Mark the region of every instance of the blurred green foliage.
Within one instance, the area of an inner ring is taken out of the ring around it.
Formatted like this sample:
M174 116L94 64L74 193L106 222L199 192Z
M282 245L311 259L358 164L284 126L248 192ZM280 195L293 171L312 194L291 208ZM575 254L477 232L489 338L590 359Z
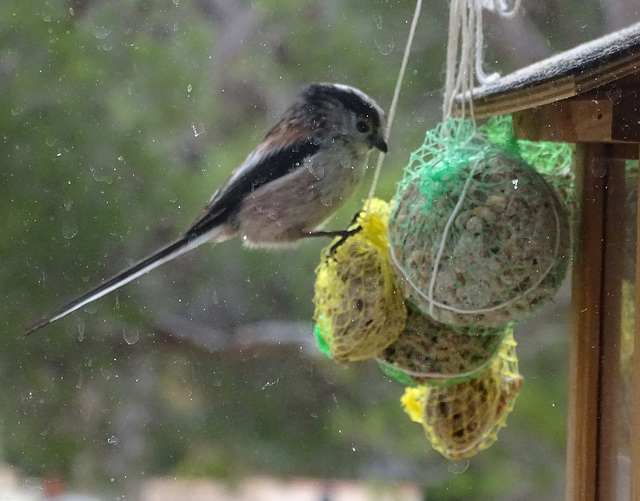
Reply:
M243 251L238 242L198 250L25 340L20 333L30 322L180 234L197 215L215 188L257 143L296 91L310 81L337 81L360 87L388 108L414 3L406 0L224 2L211 0L45 0L38 2L4 0L0 4L0 211L3 221L0 325L3 345L0 351L0 451L4 460L31 475L61 474L77 488L132 493L142 479L155 475L205 475L232 480L250 472L364 478L410 478L424 485L428 500L506 499L510 492L530 492L545 498L562 484L566 395L566 342L541 347L535 321L524 328L521 369L527 382L500 442L474 460L466 473L455 475L399 408L400 386L384 377L374 363L342 368L293 344L266 339L264 343L236 339L238 326L269 320L289 321L310 337L313 272L322 242L308 243L283 252ZM447 24L447 1L426 4L404 86L379 195L389 199L410 152L438 120ZM541 2L526 12L557 49L570 47L575 40L562 42L578 6L585 40L601 33L597 9L575 2ZM217 352L176 334L204 326L212 330L205 340L231 347ZM330 224L341 228L358 208L369 187L365 187ZM487 60L508 60L509 46L496 44ZM564 340L566 321L552 323L556 336ZM167 317L184 319L181 328L168 328Z

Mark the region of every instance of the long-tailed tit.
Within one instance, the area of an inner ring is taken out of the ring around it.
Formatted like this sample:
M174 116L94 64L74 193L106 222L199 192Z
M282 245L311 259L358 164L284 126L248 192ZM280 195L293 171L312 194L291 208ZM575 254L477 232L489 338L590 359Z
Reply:
M352 194L364 175L366 154L374 147L386 153L387 147L384 137L384 113L375 101L359 90L344 84L311 84L290 107L257 147L215 193L194 225L179 239L63 306L28 329L26 335L55 321L113 291L164 263L197 247L208 240L217 244L238 234L246 245L256 247L290 243L306 237L323 235L332 236L341 232L322 232L316 230Z

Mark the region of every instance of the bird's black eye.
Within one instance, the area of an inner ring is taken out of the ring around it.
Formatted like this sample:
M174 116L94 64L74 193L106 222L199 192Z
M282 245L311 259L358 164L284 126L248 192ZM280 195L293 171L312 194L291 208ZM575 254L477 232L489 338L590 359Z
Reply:
M369 132L369 125L366 121L362 120L359 120L356 125L357 130L362 133L366 133Z

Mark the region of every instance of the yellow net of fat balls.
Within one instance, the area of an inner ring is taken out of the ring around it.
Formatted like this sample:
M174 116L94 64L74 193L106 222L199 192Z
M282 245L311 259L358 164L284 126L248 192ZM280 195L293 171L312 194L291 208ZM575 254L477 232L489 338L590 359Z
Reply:
M316 271L314 302L315 306L314 318L323 339L329 347L332 357L339 362L356 361L376 356L397 339L405 324L407 315L402 295L399 290L390 261L387 236L387 223L390 211L389 203L373 198L348 229L353 232L345 238L338 238L322 251L321 262Z
M489 369L476 378L451 386L423 386L407 388L401 400L404 409L413 421L421 423L433 448L449 459L454 460L471 457L492 445L497 438L497 432L506 425L506 418L513 408L523 380L519 373L515 348L516 344L510 331L503 342L501 350Z

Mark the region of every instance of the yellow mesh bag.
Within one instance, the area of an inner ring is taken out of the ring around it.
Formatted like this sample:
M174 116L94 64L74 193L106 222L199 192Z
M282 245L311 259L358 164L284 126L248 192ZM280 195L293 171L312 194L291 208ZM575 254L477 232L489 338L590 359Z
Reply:
M478 377L452 386L420 386L406 389L401 401L404 409L413 421L418 422L422 425L433 447L448 459L455 460L470 457L487 448L495 442L498 430L506 425L506 418L513 408L518 393L523 381L519 373L512 332L508 333L503 342L500 352L489 369Z
M493 329L470 327L452 327L437 322L410 305L406 324L398 339L381 353L378 358L380 362L407 375L414 381L421 384L454 384L473 378L488 368L501 346L503 339L507 333L506 329Z
M340 362L354 361L376 356L396 340L406 321L406 311L402 295L399 291L389 257L387 234L387 225L390 209L387 203L378 199L372 199L366 212L362 211L348 230L355 231L349 237L336 239L322 251L321 262L317 268L314 299L315 309L314 318L321 336L328 346L334 359Z

